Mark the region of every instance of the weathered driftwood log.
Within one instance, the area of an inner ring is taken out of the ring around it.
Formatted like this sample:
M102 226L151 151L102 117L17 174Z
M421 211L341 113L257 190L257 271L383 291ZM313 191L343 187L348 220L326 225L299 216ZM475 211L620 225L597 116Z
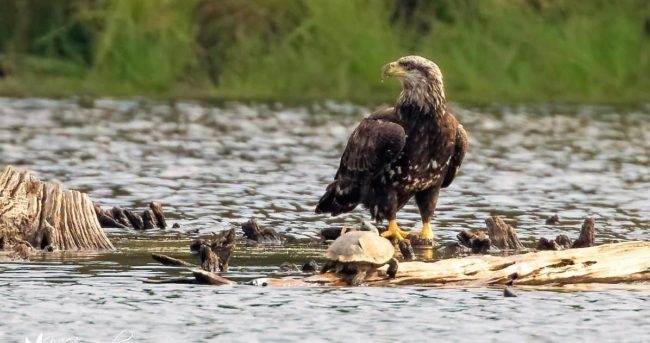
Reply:
M515 229L506 223L500 217L494 216L486 218L485 222L487 227L488 235L492 245L502 250L523 250L525 248L518 238Z
M220 285L235 284L235 282L227 279L215 273L207 271L200 269L193 269L192 272L197 282L203 284L216 285Z
M178 266L195 267L197 266L193 264L188 262L165 255L152 253L154 254L151 255L154 260L164 265L171 266Z
M190 251L195 254L198 254L200 262L200 267L205 270L211 272L216 272L218 270L222 272L228 272L229 262L236 245L236 233L235 228L227 231L223 231L218 234L214 234L212 241L205 241L201 239L196 240L190 244ZM176 266L184 266L197 267L194 264L164 255L158 254L152 254L153 259L165 265Z
M213 270L217 269L216 256L207 245L201 245L199 248L199 254L205 253L210 255L215 259L210 266L203 266L204 261L202 261L202 269L198 269L196 265L182 260L159 254L152 254L152 258L164 265L186 267L192 272L194 278L189 279L184 277L161 280L156 280L146 279L141 281L148 283L152 283L161 284L166 283L199 284L217 285L234 284L235 282L227 279L217 274Z
M5 245L11 245L19 239L27 240L35 249L42 249L49 246L62 250L105 250L114 248L102 229L95 213L93 203L86 194L72 190L63 191L59 184L41 182L27 171L23 171L7 166L0 176L0 237Z
M395 278L387 278L385 266L366 278L366 284L377 286L406 285L447 286L453 285L466 286L503 285L509 284L518 285L557 285L591 283L619 283L650 282L650 242L630 242L606 244L587 248L558 251L545 251L507 256L475 255L459 258L446 259L431 263L423 262L406 262L400 263L398 272ZM333 273L325 273L301 279L299 283L330 285L344 285L343 277ZM285 279L277 279L265 278L266 282L269 286L278 285L294 285L298 282L289 282Z

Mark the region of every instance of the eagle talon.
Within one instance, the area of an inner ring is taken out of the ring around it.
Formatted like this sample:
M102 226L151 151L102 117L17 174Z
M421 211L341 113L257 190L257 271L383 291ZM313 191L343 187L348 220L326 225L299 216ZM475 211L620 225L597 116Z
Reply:
M431 242L434 238L434 236L429 222L423 222L423 225L422 230L418 238L420 238L422 240L431 240Z
M423 222L423 227L421 232L416 234L414 233L410 234L407 238L413 246L420 247L429 247L434 246L434 236L429 223Z
M407 235L409 234L401 230L397 224L396 220L390 220L389 223L387 230L380 235L388 239L393 239L393 238L399 241L404 240Z

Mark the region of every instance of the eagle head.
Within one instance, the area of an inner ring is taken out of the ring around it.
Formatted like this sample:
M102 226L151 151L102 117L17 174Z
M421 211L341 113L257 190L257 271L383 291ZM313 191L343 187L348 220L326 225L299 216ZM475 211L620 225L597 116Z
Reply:
M443 78L439 67L433 62L423 57L414 55L402 57L396 61L388 63L383 67L382 72L383 77L388 77L393 76L399 78L402 84L403 89L397 104L411 104L416 105L423 110L434 110L445 103L445 97L443 85Z

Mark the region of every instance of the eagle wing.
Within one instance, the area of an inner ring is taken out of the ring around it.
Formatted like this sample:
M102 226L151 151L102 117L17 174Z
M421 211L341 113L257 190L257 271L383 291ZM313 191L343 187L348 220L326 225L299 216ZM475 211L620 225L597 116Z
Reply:
M462 125L458 124L455 142L455 148L453 153L449 162L449 166L441 187L443 188L447 187L451 184L458 172L461 166L464 157L469 145L468 142L467 134Z
M333 182L328 185L316 208L316 213L330 213L334 215L350 211L360 203L365 188L372 179L387 165L396 160L405 145L406 137L404 129L398 122L394 108L388 108L374 113L360 123L351 135L341 158L340 165Z
M352 133L342 156L338 172L335 178L355 176L362 174L376 175L382 168L395 160L404 147L406 138L405 132L402 126L395 122L395 118L391 115L395 109L391 108L376 112L363 120Z

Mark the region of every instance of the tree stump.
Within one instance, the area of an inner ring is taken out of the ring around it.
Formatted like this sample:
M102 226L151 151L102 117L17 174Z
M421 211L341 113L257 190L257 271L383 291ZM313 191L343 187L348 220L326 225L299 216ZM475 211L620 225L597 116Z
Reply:
M61 250L114 250L113 246L102 229L97 217L93 203L86 194L72 190L63 190L60 184L42 182L28 172L18 170L8 165L0 175L0 240L6 245L12 245L21 239L26 241L36 249L43 249L49 246Z
M500 217L492 216L485 220L490 241L496 247L502 250L524 250L525 248L518 238L515 229L506 223Z
M595 241L595 222L593 218L586 218L582 226L581 231L577 240L572 244L571 248L579 248L590 247L594 245Z
M252 218L246 222L242 223L241 227L245 237L249 240L253 242L260 243L267 243L276 244L282 242L282 237L274 230L270 228L266 228L262 229L255 218Z

